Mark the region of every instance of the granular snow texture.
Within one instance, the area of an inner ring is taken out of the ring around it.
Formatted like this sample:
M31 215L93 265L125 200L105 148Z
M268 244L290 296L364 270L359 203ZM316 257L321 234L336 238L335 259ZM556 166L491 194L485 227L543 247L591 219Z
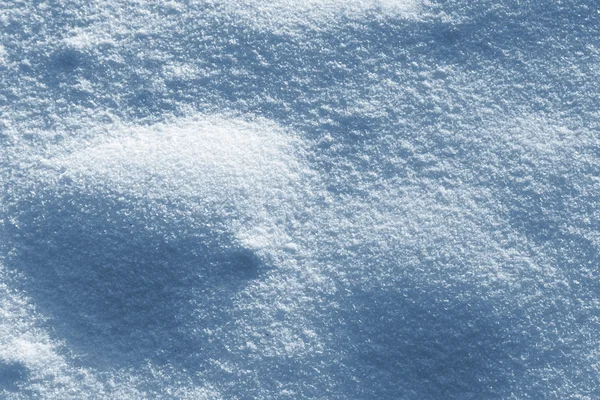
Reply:
M590 0L347 0L243 0L2 0L0 14L0 399L37 399L392 399L600 399L600 3Z

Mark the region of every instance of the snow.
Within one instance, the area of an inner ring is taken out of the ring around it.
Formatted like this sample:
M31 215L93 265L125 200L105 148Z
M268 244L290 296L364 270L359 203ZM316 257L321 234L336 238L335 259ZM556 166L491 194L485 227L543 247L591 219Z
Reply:
M8 399L288 399L526 399L593 399L599 397L600 333L598 277L600 165L599 156L600 9L593 1L388 1L378 0L242 1L6 1L0 5L0 296L0 397Z

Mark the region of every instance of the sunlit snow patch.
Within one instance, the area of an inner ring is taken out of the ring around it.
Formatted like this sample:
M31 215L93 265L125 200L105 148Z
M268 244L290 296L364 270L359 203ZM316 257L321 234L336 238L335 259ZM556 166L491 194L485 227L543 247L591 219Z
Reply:
M240 15L245 21L259 27L263 28L287 31L303 26L319 26L324 23L335 21L343 17L357 18L372 12L379 13L387 16L403 18L414 18L418 16L422 6L422 0L310 0L298 2L287 0L277 0L268 2L253 0L247 0L241 3L237 2L232 5L225 6L235 14Z
M109 138L100 139L96 144L50 161L50 165L62 171L61 182L72 182L77 186L100 191L108 190L149 202L150 207L155 199L161 203L178 204L191 220L199 220L207 217L227 219L230 228L244 224L250 219L256 224L267 216L277 212L278 206L290 200L306 173L296 155L301 151L301 142L275 124L262 120L255 122L217 118L189 119L170 124L162 124L149 127L126 128L120 133ZM263 211L271 208L269 214Z

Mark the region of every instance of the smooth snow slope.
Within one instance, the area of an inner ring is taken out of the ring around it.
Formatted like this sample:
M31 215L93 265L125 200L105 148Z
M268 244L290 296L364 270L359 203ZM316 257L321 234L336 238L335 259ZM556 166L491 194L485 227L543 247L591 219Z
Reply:
M0 399L594 399L600 397L600 101L600 6L593 1L334 0L288 1L146 1L4 0L0 12Z

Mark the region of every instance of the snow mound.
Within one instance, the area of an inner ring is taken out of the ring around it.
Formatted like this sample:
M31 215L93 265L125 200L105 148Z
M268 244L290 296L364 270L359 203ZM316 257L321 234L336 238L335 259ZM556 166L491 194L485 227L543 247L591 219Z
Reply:
M7 381L17 389L17 382L26 378L50 393L65 379L76 390L86 390L85 385L96 385L114 396L120 391L140 390L136 398L164 386L166 382L145 379L108 389L105 382L131 374L131 368L144 376L181 374L214 369L214 361L223 358L221 346L232 339L221 330L235 322L235 300L245 287L266 276L279 252L285 252L290 239L284 229L300 187L309 174L301 162L302 142L273 123L260 119L252 122L218 117L184 119L148 127L114 127L91 143L77 139L52 147L44 153L30 156L35 166L15 187L10 221L5 227L6 270L18 275L10 280L24 292L5 295L6 308L7 322L24 316L30 322L22 327L3 325L8 341L1 355ZM63 346L86 367L88 378L82 386L70 381L73 374ZM27 332L38 326L39 333L28 339L19 337L18 329ZM187 396L196 391L193 378L192 387L174 387ZM45 320L53 325L53 339L44 333ZM203 382L199 388L211 392Z

